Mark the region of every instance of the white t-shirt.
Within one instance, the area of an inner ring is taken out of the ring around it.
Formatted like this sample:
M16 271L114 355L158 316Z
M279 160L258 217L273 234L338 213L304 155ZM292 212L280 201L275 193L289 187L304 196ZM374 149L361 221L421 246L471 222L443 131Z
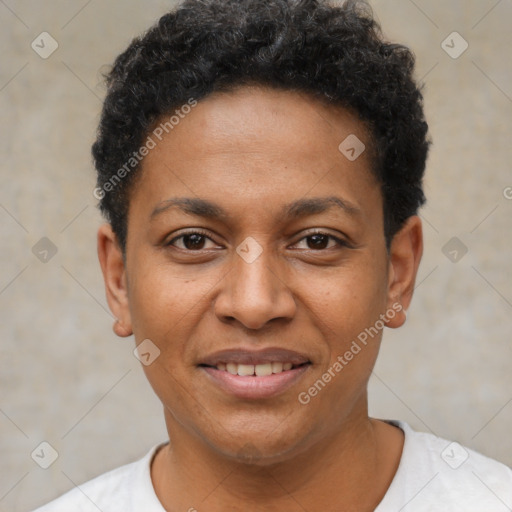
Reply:
M405 436L404 445L399 467L387 492L374 512L510 512L512 508L512 470L506 466L460 445L427 433L414 432L406 422L391 420L387 422L403 429ZM150 476L151 462L160 445L156 445L140 460L123 466L106 473L75 488L34 512L129 512L166 512L155 493Z

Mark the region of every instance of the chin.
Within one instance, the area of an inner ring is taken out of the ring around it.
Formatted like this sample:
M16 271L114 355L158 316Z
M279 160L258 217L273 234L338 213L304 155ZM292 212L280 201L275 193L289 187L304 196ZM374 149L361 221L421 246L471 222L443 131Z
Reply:
M304 430L305 424L295 430L285 419L280 424L283 428L276 427L275 423L265 429L257 430L253 429L228 429L224 430L221 437L214 441L210 440L207 442L219 453L228 458L244 464L259 466L268 466L285 461L299 454L307 449L309 445L306 441L309 437Z

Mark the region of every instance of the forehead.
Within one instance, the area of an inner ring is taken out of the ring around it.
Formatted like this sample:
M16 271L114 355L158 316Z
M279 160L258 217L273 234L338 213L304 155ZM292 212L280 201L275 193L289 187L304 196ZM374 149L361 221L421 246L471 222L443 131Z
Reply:
M339 146L347 137L356 136L361 140L365 140L368 149L369 137L365 125L353 114L344 108L322 102L303 92L276 89L259 86L242 86L228 92L217 92L205 97L188 115L180 115L181 119L174 118L173 122L180 121L177 125L168 127L162 135L173 134L172 140L167 141L170 145L179 146L180 153L190 159L194 159L208 153L221 154L224 150L232 159L235 153L258 153L270 155L287 151L289 158L312 159L318 160L322 154L335 159L340 157ZM166 115L159 121L161 126L165 125ZM369 155L367 151L363 156L363 160Z
M344 109L319 102L305 93L246 86L230 92L212 94L189 109L171 124L164 125L169 116L162 118L156 127L168 127L149 133L156 144L143 161L135 195L152 211L173 197L199 197L222 202L229 207L242 196L246 207L250 205L271 208L278 202L290 204L292 198L330 195L335 189L344 192L344 200L357 207L368 192L369 200L375 202L375 190L378 186L370 168L369 152L365 148L358 158L352 159L353 153L345 153L352 145L357 152L371 144L364 125L352 114Z

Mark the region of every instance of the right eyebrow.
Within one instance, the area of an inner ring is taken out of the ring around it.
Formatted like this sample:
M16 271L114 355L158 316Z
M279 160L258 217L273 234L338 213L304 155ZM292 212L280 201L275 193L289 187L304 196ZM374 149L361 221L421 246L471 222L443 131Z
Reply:
M225 220L229 219L229 216L226 211L219 206L212 202L204 199L183 197L181 198L174 198L162 201L157 206L150 215L151 219L160 214L174 207L176 207L185 213L192 215L208 218L215 218Z

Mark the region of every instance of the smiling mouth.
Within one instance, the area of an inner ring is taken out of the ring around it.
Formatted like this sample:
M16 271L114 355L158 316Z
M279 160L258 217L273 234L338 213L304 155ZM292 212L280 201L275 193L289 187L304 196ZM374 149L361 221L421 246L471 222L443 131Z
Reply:
M285 392L295 386L309 371L313 365L312 360L305 354L295 351L278 347L269 347L257 350L242 346L235 348L223 350L204 356L197 368L208 379L205 383L213 384L214 388L220 390L224 393L238 399L249 400L269 399Z
M202 367L211 368L234 375L249 377L265 377L275 374L279 374L288 371L297 369L311 364L309 361L304 363L296 364L289 362L280 362L276 361L259 364L250 364L226 363L221 362L216 365L210 365L202 364L198 366Z

